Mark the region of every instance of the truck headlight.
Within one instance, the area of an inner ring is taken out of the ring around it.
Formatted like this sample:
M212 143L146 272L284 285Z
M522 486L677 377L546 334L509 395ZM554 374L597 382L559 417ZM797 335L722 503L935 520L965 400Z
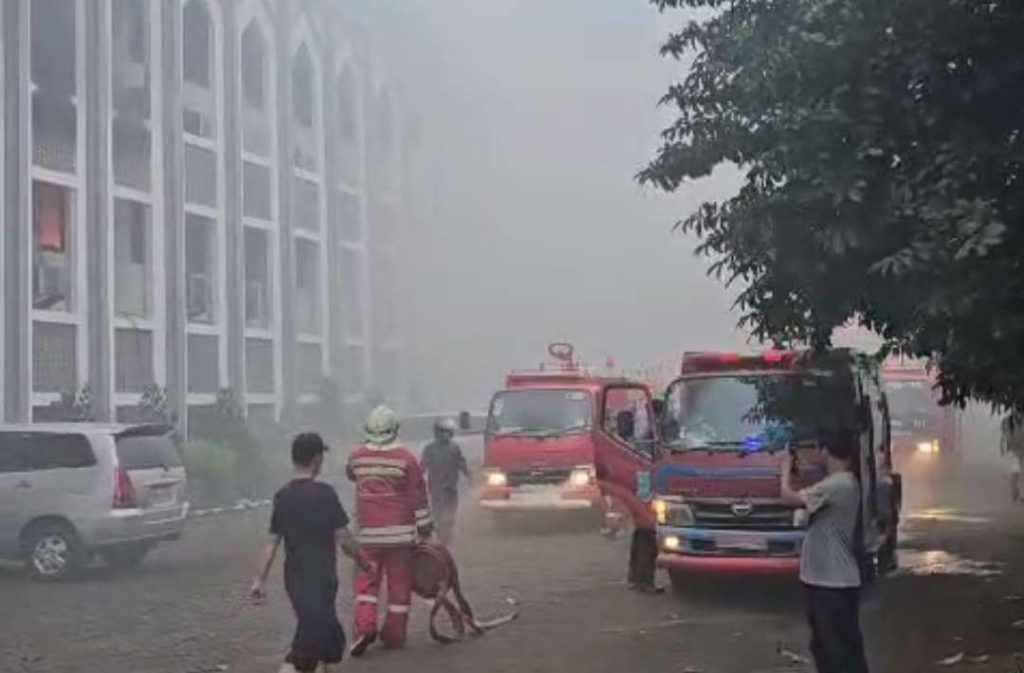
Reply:
M678 551L681 547L681 541L679 537L672 535L664 537L662 542L664 549L668 551Z
M575 487L584 487L593 483L596 477L595 468L588 466L575 468L570 474L569 481L570 486Z
M508 482L506 474L499 470L487 472L485 479L488 486L495 487L502 487L506 486Z
M659 525L682 526L691 525L694 521L693 509L688 505L680 501L663 498L657 498L652 502L652 507L655 515L656 521Z

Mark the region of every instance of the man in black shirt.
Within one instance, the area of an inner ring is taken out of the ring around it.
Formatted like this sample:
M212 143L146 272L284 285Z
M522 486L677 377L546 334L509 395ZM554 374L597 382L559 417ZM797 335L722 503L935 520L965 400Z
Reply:
M292 446L292 459L295 470L295 477L274 495L270 527L271 538L264 550L258 572L252 584L250 596L258 605L265 600L267 579L282 541L285 549L284 584L298 621L286 663L299 672L329 671L331 665L341 661L345 648L345 636L337 616L335 606L338 586L336 549L339 548L366 572L373 570L364 559L357 543L347 528L349 520L332 486L317 481L327 448L320 436L314 433L304 433L295 437Z

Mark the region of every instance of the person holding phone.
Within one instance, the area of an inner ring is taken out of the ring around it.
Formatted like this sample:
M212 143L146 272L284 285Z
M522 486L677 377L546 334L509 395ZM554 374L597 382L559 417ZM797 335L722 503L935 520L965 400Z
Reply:
M819 431L818 445L827 468L827 476L812 486L799 490L793 489L793 472L796 467L794 451L787 451L783 459L781 474L781 498L785 503L806 508L810 518L801 553L800 578L806 592L808 622L811 630L811 652L819 673L864 673L868 671L859 619L860 595L862 581L857 539L861 495L859 482L851 467L856 455L856 437L848 428Z

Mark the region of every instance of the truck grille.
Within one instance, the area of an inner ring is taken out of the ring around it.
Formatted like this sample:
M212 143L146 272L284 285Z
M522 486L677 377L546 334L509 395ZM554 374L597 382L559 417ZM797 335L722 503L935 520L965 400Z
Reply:
M568 480L571 473L571 469L557 468L539 468L539 469L520 471L512 471L507 474L508 485L512 487L524 485L549 485L560 484Z
M797 543L789 541L769 541L764 549L736 549L726 548L722 549L717 546L714 540L693 540L690 544L690 553L697 555L706 555L740 557L787 556L796 555L799 551Z
M779 504L753 504L747 512L738 512L733 509L734 503L693 503L695 527L719 529L754 530L784 530L793 528L793 509Z

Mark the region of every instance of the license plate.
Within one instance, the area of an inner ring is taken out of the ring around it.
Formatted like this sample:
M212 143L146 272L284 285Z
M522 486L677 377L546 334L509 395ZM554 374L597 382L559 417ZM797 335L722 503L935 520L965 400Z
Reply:
M551 501L557 499L558 495L549 488L541 487L523 487L514 491L510 494L511 499L517 501L536 502Z
M173 504L175 500L175 489L172 487L151 488L151 504L158 507Z
M717 535L715 539L716 546L721 549L728 549L748 551L759 551L767 549L767 539L765 536L744 534L732 534L727 533Z

